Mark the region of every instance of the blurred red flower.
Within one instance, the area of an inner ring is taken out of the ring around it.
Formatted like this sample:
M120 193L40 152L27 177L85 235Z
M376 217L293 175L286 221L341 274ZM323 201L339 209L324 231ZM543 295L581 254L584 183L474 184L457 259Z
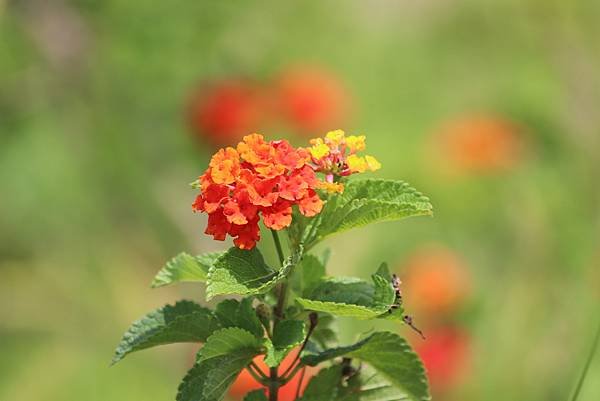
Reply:
M299 134L310 135L314 132L329 131L339 126L343 126L349 116L350 98L345 86L333 75L323 70L315 68L294 68L283 73L275 84L275 106L278 112Z
M415 252L408 260L403 268L403 289L410 307L415 309L420 318L428 319L455 311L465 300L469 296L471 286L469 272L465 263L454 251L438 245L425 247Z
M230 388L229 394L232 398L241 400L250 391L262 388L262 385L259 383L244 369ZM278 397L280 401L291 401L295 400L295 395L300 379L300 371L295 377L279 389ZM286 356L279 368L280 373L285 371L292 362L298 349L295 349ZM318 373L318 368L312 367L307 367L306 373L301 388L301 394L311 377ZM269 369L263 361L264 356L259 356L254 358L254 362L260 367L262 371L268 374Z
M243 135L260 130L264 124L266 113L265 100L261 88L252 81L240 78L230 78L210 82L203 85L194 92L190 99L188 106L188 119L191 130L200 138L208 141L213 145L219 146L238 141Z
M425 366L432 389L439 392L447 389L454 384L458 382L468 368L470 353L470 338L467 332L462 329L455 327L441 327L439 328L426 330L426 340L422 340L416 341L414 345L415 350L422 360Z
M435 137L435 143L442 158L448 161L452 167L462 172L488 172L505 170L514 167L521 157L522 146L521 127L514 123L501 117L482 115L475 115L461 118L448 122L443 126Z

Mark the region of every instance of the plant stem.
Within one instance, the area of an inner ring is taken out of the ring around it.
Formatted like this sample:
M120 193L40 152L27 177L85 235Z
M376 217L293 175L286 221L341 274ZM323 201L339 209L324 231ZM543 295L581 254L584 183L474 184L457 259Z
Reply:
M287 292L287 284L285 281L278 285L277 294L278 299L276 307L274 309L274 323L273 328L283 317L283 310L285 306L285 300ZM269 395L269 401L278 401L278 391L280 386L278 372L278 367L270 368ZM271 230L272 235L279 259L280 265L283 266L284 260L284 256L283 252L277 231Z
M282 249L280 240L278 234L276 230L271 230L271 231L275 245L279 259L281 265L282 264L283 266L284 259L284 255Z
M287 293L287 282L283 281L278 287L277 292L278 299L277 304L274 310L274 316L275 326L283 317L283 311L284 311ZM279 259L280 265L283 266L285 258L282 249L280 240L277 231L271 229L271 231L275 245Z
M600 342L600 325L599 323L596 332L595 337L592 344L592 347L585 364L581 375L577 383L575 390L571 399L571 401L576 401L579 395L581 389L589 368L593 359L595 353L599 342Z
M298 399L299 398L302 384L306 371L306 367L305 366L302 370L301 374L296 391L295 398L296 399Z

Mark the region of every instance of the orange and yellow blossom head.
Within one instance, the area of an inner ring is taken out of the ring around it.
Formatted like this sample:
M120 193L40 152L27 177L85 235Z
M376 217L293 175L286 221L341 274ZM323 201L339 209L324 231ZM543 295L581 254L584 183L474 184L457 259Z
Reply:
M343 130L329 131L324 138L315 138L310 141L312 146L308 148L313 163L317 172L321 172L325 174L325 181L321 184L321 188L331 192L343 192L343 184L336 182L336 177L344 177L356 173L362 173L368 171L375 171L381 168L381 164L372 156L359 156L357 152L365 150L366 146L366 138L364 135L356 136L354 135L346 136Z
M342 130L330 131L324 138L312 139L310 148L295 148L285 140L267 141L259 134L246 135L235 147L223 148L213 155L208 167L195 184L201 190L192 206L194 211L208 213L208 223L205 232L217 240L225 240L228 235L234 238L234 244L241 249L252 249L260 239L259 221L272 230L284 229L292 224L292 207L296 206L301 214L311 218L321 212L324 203L316 190L324 190L331 193L342 193L344 187L336 178L378 169L382 166L371 156L360 156L356 153L365 149L365 136L346 136ZM324 181L318 178L316 173L324 173Z
M280 230L289 226L292 220L292 206L297 205L301 213L309 217L320 213L323 203L316 191L320 187L320 183L310 162L310 156L307 150L301 148L295 149L286 141L265 141L261 134L253 134L245 137L235 148L229 147L218 151L212 158L207 169L197 182L201 191L192 206L194 211L208 213L208 223L205 233L211 235L217 240L224 240L228 235L234 237L234 244L241 249L252 249L260 238L259 222L261 218L266 227L276 230Z

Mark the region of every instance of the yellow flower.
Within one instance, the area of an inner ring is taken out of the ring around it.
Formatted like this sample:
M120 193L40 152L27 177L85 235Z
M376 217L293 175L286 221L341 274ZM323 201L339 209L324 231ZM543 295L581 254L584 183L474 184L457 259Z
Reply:
M343 193L344 187L344 185L340 183L332 183L324 181L325 182L321 182L320 187L320 188L325 190L330 193Z
M345 134L343 130L338 129L338 130L331 131L326 134L326 137L333 146L338 146L342 143L343 143L345 138Z
M368 168L371 171L375 171L381 168L381 164L377 159L372 156L368 155L366 155L365 158Z
M353 173L361 173L366 171L368 167L367 161L366 161L364 157L360 157L354 154L347 156L346 162L350 171Z
M316 159L321 159L325 157L329 154L330 149L327 145L321 142L321 143L316 144L309 148L309 150L312 156Z
M366 138L364 135L356 136L353 135L346 137L346 144L348 147L351 153L355 153L355 152L364 150L366 148L366 144L365 142Z

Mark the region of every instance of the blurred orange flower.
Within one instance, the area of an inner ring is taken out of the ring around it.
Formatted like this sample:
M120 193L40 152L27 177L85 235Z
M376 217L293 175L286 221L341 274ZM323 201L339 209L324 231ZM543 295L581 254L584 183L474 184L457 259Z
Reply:
M236 400L241 400L250 391L263 388L261 384L259 383L244 369L230 388L229 395ZM282 401L292 401L296 399L295 395L300 379L300 372L295 377L279 389L278 399ZM279 368L279 372L284 372L293 361L297 351L297 348L286 356ZM318 373L318 368L312 367L307 367L306 373L301 388L301 395L311 377ZM262 371L268 374L269 369L263 361L264 356L259 356L254 358L254 362L260 367Z
M344 124L348 118L350 103L350 99L345 87L336 77L320 69L307 67L291 69L283 73L275 84L275 102L277 110L289 124L301 134L308 135L312 132L320 132L329 130Z
M474 115L450 121L443 126L435 137L435 145L443 160L447 160L451 166L459 171L482 172L487 172L504 170L514 167L521 157L522 146L521 127L514 123L500 117L481 115Z
M190 99L188 106L188 120L193 133L200 138L208 141L212 144L218 146L237 141L246 133L253 132L262 128L266 117L266 105L262 89L252 81L240 78L228 78L207 83L196 90Z
M437 392L446 390L461 379L468 367L470 355L470 337L467 332L462 329L455 327L441 327L431 330L427 330L426 340L415 342L414 346L415 350L422 360L425 366L432 389Z
M429 318L450 313L457 309L465 300L470 292L470 277L466 265L456 253L441 246L435 245L425 247L417 251L411 256L403 267L403 287L412 308L421 313L420 318Z

